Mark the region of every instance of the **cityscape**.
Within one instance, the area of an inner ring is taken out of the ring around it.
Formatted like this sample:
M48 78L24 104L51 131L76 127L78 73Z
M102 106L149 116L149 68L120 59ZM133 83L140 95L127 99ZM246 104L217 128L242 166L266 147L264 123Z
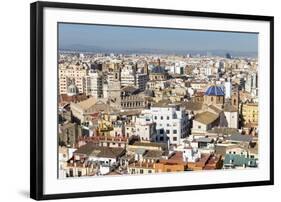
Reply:
M59 27L58 66L58 178L89 177L120 175L138 175L158 173L218 170L255 169L259 167L259 147L258 48L257 34L156 28L148 28L70 24L61 23Z

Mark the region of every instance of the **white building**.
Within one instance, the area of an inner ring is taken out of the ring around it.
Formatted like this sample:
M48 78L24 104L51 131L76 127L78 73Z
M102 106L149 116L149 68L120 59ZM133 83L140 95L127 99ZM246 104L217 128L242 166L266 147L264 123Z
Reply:
M238 128L238 112L236 111L226 111L224 112L228 125L229 128Z
M151 140L152 136L156 133L156 122L155 124L152 120L152 116L148 114L144 114L139 117L136 118L135 127L135 135L139 136L140 138L140 140L148 141Z
M257 73L250 73L252 74L248 74L246 78L245 85L245 90L250 93L254 96L257 96L258 94L258 77Z
M81 63L73 64L69 64L61 63L63 64L59 64L58 77L59 75L59 93L62 94L67 94L67 90L69 86L69 85L74 84L78 89L79 93L85 93L86 89L85 82L85 76L87 76L88 72L88 66L85 64L79 64Z
M207 76L211 76L212 74L212 67L209 65L207 65L205 69L205 75Z
M226 104L224 107L224 114L227 121L227 127L232 128L238 128L238 109L235 107L229 104Z
M198 161L201 157L201 155L200 150L199 152L197 148L187 147L185 148L184 148L182 153L183 157L183 161L188 162L193 162L193 163Z
M171 145L172 144L180 144L180 139L183 138L187 137L188 133L188 118L185 112L185 110L178 105L163 103L158 103L151 107L150 112L152 116L153 122L157 123L156 124L156 128L157 132L161 135L166 135L169 137Z
M231 98L232 90L232 85L230 81L226 81L228 82L225 82L224 89L225 87L225 98L228 99L226 98Z
M174 70L176 74L180 74L180 75L184 74L184 70L186 65L186 63L182 61L178 62L176 62L175 65L175 69Z
M89 95L95 97L96 99L98 98L102 98L103 96L103 78L101 73L97 72L91 71L88 76L85 77L86 83L86 95Z
M144 91L146 87L146 84L148 80L147 74L135 72L133 70L129 69L123 69L121 73L121 85L122 87L131 86L135 86L141 90Z
M103 98L108 98L109 97L108 92L108 82L107 81L103 81L103 85L102 83L103 87Z

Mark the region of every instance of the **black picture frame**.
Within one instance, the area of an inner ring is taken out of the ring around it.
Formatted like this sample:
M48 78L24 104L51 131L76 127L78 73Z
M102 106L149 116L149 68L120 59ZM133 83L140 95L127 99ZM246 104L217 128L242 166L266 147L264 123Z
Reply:
M30 100L30 170L30 197L37 200L55 199L100 196L117 195L162 192L181 191L205 189L211 189L235 187L270 185L274 185L274 79L274 17L270 16L246 15L221 13L175 10L127 7L96 5L68 3L46 2L36 2L31 4L30 11L30 61L31 65L30 74L30 91L31 95ZM266 181L245 182L233 183L195 185L189 186L161 187L137 189L88 192L44 195L43 191L43 136L43 104L44 106L43 97L43 25L43 9L47 7L52 8L70 9L91 10L110 11L153 14L163 14L169 16L177 15L178 16L188 16L212 18L237 19L242 20L267 21L270 23L270 132L270 179Z

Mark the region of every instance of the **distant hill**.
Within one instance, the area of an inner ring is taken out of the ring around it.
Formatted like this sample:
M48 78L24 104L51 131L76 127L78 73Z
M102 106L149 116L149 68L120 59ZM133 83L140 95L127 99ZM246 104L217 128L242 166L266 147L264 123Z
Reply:
M228 52L231 56L236 57L257 57L258 53L256 52L244 52L240 51L222 50L187 50L189 49L183 50L169 50L161 49L141 48L131 49L113 48L109 48L94 46L88 45L72 44L74 45L62 46L60 47L60 51L65 51L82 52L103 53L109 53L130 54L174 54L187 55L185 54L197 55L199 54L204 56L208 55L215 56L222 56L224 57Z

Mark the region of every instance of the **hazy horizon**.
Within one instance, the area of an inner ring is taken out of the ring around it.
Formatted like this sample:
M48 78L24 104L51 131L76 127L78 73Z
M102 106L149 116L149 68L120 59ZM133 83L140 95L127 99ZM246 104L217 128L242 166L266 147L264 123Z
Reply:
M193 30L181 29L150 28L102 25L79 24L63 23L59 23L59 50L74 50L110 52L129 52L135 51L136 53L141 52L168 52L183 53L187 51L196 52L210 52L212 54L229 52L233 54L244 54L256 55L258 52L258 33L240 33L234 32L212 31Z

